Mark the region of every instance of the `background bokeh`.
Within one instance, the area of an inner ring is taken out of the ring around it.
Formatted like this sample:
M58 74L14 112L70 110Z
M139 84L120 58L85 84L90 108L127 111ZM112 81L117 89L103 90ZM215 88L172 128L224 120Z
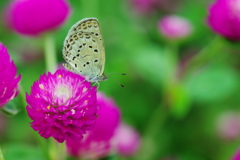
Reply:
M156 0L156 4L143 11L139 7L134 0L69 0L72 10L70 17L59 29L53 31L54 38L56 45L58 63L64 62L62 55L63 41L70 27L82 18L91 17L97 17L100 23L105 45L106 55L105 73L126 73L126 76L112 74L111 76L127 88L123 88L111 78L101 83L99 90L115 100L121 110L122 120L135 128L141 136L141 147L136 155L127 158L115 156L111 159L133 159L152 160L168 158L179 160L227 160L231 158L239 147L240 127L238 120L227 123L228 118L221 118L226 114L233 113L240 117L240 83L239 79L240 73L240 46L238 42L232 43L214 33L207 24L208 7L211 2L210 0ZM28 94L32 84L42 74L46 72L43 50L43 39L19 35L7 28L2 17L0 24L0 40L8 49L11 56L18 68L18 73L22 75L21 85ZM2 147L9 148L5 156L6 160L19 159L41 159L40 146L36 140L36 136L40 138L30 127L28 118L26 114L25 106L17 105L21 100L18 96L14 101L20 111L16 116L8 117L0 112L0 143ZM193 33L186 38L179 40L170 40L163 37L158 31L158 21L165 16L174 14L185 18L193 25ZM2 14L9 1L0 0L0 8ZM233 130L234 134L227 134Z

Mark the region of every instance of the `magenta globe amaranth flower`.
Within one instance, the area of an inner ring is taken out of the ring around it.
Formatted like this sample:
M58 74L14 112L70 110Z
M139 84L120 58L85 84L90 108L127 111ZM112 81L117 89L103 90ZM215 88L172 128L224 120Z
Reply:
M240 149L238 149L235 154L231 160L240 160Z
M0 104L0 108L4 106L7 103L18 95L18 85L21 78L21 77L19 74L17 77L17 68L14 63L15 62L11 61L10 56L8 53L7 49L1 42L0 44L0 66Z
M159 32L165 37L171 39L178 39L187 37L192 33L193 29L192 25L188 20L178 16L172 15L171 16L167 16L161 19L158 24Z
M224 113L218 117L217 122L217 132L220 137L226 140L234 140L240 137L240 114L233 111L232 112L228 112Z
M71 10L71 9L69 5L66 0L13 0L10 4L6 10L5 16L5 20L8 25L14 30L19 33L25 35L36 36L42 33L56 28L60 26L67 18Z
M113 139L116 147L117 152L121 155L126 156L131 156L135 154L138 150L140 146L140 137L137 131L130 126L122 123L117 129L116 131Z
M83 77L69 71L63 70L58 70L52 75L50 72L41 76L39 80L34 82L33 86L32 86L30 95L26 94L27 104L28 102L27 111L29 116L33 121L30 126L42 136L42 137L47 138L52 137L61 143L65 140L69 140L78 141L82 140L83 135L94 126L97 118L96 114L99 106L97 103L96 94L96 87L92 87L90 82L86 82Z
M142 13L144 14L149 13L153 11L154 5L153 5L155 0L131 0L133 6L136 10L138 13Z
M118 127L120 120L120 112L113 100L106 97L101 93L98 93L97 99L100 106L100 108L97 113L98 114L98 118L95 125L94 129L90 130L81 142L67 141L68 152L73 156L82 158L91 159L95 159L103 157L109 154L112 150L112 138L117 127Z
M217 33L225 37L230 40L237 41L239 41L240 39L240 0L216 0L215 3L212 4L209 9L208 22L209 26Z

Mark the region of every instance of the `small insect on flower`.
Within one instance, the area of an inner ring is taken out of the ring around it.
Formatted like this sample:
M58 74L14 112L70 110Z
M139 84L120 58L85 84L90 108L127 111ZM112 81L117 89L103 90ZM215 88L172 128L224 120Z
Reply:
M68 62L63 65L68 70L81 75L84 76L86 81L90 82L94 82L98 84L99 81L103 81L107 80L110 76L103 73L105 64L105 49L101 31L100 26L96 18L86 18L81 20L72 26L67 35L64 41L63 54L63 58ZM120 86L124 87L123 85ZM121 74L124 75L126 74Z
M96 99L96 87L92 87L90 82L83 81L84 78L74 73L70 72L66 70L58 70L52 75L50 72L41 76L39 80L34 82L33 86L32 86L30 95L26 94L27 104L28 102L27 111L29 116L33 121L30 126L42 136L42 137L47 138L52 137L60 143L64 142L65 140L69 140L78 141L82 140L83 136L86 132L94 127L96 119L96 113L99 106Z

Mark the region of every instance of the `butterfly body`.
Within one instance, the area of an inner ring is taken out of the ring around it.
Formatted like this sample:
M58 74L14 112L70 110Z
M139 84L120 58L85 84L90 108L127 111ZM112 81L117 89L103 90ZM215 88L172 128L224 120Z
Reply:
M72 26L67 35L64 41L63 56L67 63L64 64L64 67L68 70L81 75L85 77L86 81L95 82L107 80L108 76L103 73L104 69L105 61L105 50L101 32L99 24L97 18L86 18L81 20Z

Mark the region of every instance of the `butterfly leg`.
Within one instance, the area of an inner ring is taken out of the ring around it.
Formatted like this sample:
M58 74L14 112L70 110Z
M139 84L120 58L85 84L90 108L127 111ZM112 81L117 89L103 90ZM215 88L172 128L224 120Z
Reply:
M99 82L95 82L94 81L93 86L97 86L97 90L100 86L100 83Z
M78 84L81 84L85 81L87 80L85 79Z

